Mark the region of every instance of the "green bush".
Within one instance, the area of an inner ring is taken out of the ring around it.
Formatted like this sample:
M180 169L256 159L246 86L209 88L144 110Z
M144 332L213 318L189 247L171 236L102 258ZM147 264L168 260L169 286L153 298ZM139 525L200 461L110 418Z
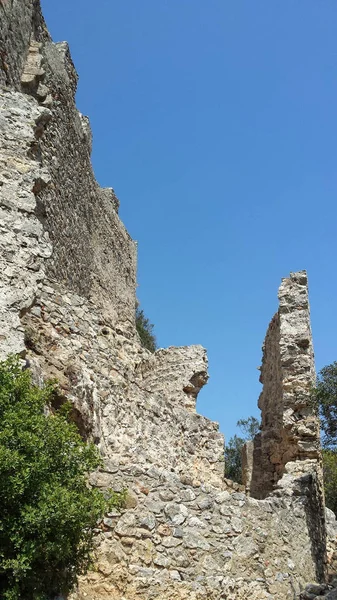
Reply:
M156 339L153 333L154 326L150 323L149 319L145 317L143 310L137 306L136 311L136 328L139 335L142 346L148 350L153 353L157 349Z
M16 357L0 363L0 597L4 600L47 600L61 593L67 593L74 585L79 574L85 572L90 567L93 544L93 529L107 507L105 498L99 491L88 486L88 473L98 467L101 461L95 446L83 442L74 424L70 423L65 409L52 413L50 403L56 384L50 384L41 389L32 384L30 372L22 370Z

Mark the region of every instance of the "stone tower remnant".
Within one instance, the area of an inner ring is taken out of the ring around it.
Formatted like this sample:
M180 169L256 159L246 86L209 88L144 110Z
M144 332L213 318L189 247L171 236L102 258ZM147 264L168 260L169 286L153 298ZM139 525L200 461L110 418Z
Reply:
M308 403L314 372L305 272L292 274L280 287L280 307L267 332L261 376L265 386L259 402L262 413L262 427L246 466L248 495L224 481L224 441L217 424L196 413L197 394L208 378L206 352L201 346L161 349L151 354L140 345L135 325L136 247L118 216L119 203L112 188L99 188L90 163L91 135L89 120L78 112L74 98L78 79L67 44L52 42L37 0L0 1L0 353L2 359L13 351L27 359L37 382L56 376L65 397L71 402L83 437L96 441L104 459L104 467L90 477L93 486L128 491L125 509L107 514L97 529L96 569L80 579L74 598L78 600L277 600L292 600L308 581L325 579L326 538L317 422ZM329 515L329 531L334 533L333 518Z
M264 498L271 492L282 477L288 463L299 461L302 468L311 470L320 460L320 448L319 421L316 415L311 401L312 389L315 383L315 370L306 271L299 271L282 280L279 290L279 309L270 322L263 347L263 355L260 379L263 389L258 402L262 418L261 431L250 446L250 453L254 454L251 462L250 487L250 494L257 498Z

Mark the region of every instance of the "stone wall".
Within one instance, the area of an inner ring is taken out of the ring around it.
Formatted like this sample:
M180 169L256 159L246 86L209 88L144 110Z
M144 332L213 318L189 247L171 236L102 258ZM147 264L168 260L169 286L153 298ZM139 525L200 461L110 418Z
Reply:
M307 496L292 496L290 478L288 492L260 501L240 493L198 482L191 485L184 484L178 476L170 471L153 467L146 469L135 465L131 468L110 465L106 473L100 473L95 481L96 485L128 488L128 509L107 515L98 532L99 543L96 570L83 579L75 596L76 600L154 599L159 600L248 600L293 600L307 582L315 580L317 576L312 553L313 549L306 525Z
M26 333L27 352L26 356L37 376L57 378L65 395L71 399L80 420L83 434L96 440L105 458L127 465L134 464L145 466L155 465L175 472L191 481L208 480L215 484L221 484L224 470L223 453L224 438L218 431L218 425L195 413L195 398L200 388L207 379L207 364L205 351L201 346L161 349L152 355L141 347L135 338L119 328L111 327L98 307L93 302L71 292L55 281L45 280L40 289L33 308L22 317L22 325Z
M118 216L118 201L112 189L102 189L95 180L90 162L91 144L91 133L88 119L77 111L74 100L78 77L72 61L67 43L52 43L41 14L38 2L20 0L13 2L0 3L2 53L10 58L2 68L0 81L24 92L17 96L17 104L28 102L26 94L31 96L32 106L43 108L48 115L48 128L43 121L34 130L34 135L26 152L38 165L48 170L48 181L42 178L35 185L32 190L35 196L35 215L49 235L53 250L52 256L45 266L48 276L65 284L68 288L93 300L100 305L107 319L114 324L119 323L133 331L135 316L136 261L136 244L130 237Z
M263 356L260 380L264 387L258 402L262 417L261 432L255 441L253 465L250 489L252 496L259 498L266 497L273 489L277 481L282 477L287 463L298 460L303 461L320 460L319 424L310 401L312 388L315 382L315 372L306 271L291 273L289 278L283 279L279 291L279 309L269 325L263 348Z
M52 100L51 109L53 117L45 134L41 139L41 154L50 166L51 184L40 192L39 199L44 226L50 233L54 249L53 258L48 267L48 275L66 284L68 288L94 301L101 306L110 323L120 323L133 329L135 316L136 260L136 246L120 220L116 211L118 205L113 190L100 188L94 178L90 162L91 136L89 123L77 111L73 100L78 79L66 43L56 44L48 42L41 48L45 72L44 85Z
M229 487L224 479L224 442L216 424L196 413L197 393L207 381L207 355L201 346L161 349L153 355L141 347L135 327L136 248L118 217L118 201L112 189L101 189L95 181L90 164L91 136L89 121L78 112L73 101L78 79L66 43L53 44L47 31L36 0L0 1L1 46L8 59L2 67L0 150L1 263L0 280L1 358L14 351L25 359L37 382L55 376L60 384L59 402L69 399L83 438L95 440L104 458L104 468L91 476L92 484L103 488L128 489L125 510L107 515L97 528L97 569L81 579L75 597L81 600L180 600L293 599L308 581L325 578L325 527L316 423L307 403L313 367L305 274L295 274L281 286L281 305L268 333L262 375L266 386L260 401L264 415L261 435L246 469L261 497L262 476L266 498L257 499ZM329 552L333 555L334 524L329 520Z
M48 39L50 38L41 13L39 3L31 0L1 0L0 5L0 85L5 86L9 86L17 90L21 90L21 80L28 53L31 36Z
M95 600L132 598L165 600L189 598L201 599L292 598L311 580L321 579L324 565L324 548L316 544L314 516L317 512L316 494L317 463L313 460L309 479L307 462L292 462L267 500L257 500L227 488L223 478L223 441L216 425L195 413L192 402L200 386L207 378L205 351L200 347L161 349L153 355L142 349L135 341L105 323L97 306L80 296L71 293L52 280L43 284L38 302L21 319L26 332L28 345L26 354L36 378L57 376L64 394L72 401L82 434L96 440L105 458L105 469L92 475L92 483L103 489L128 489L127 506L121 513L111 512L97 528L97 568L82 580L74 598Z
M43 228L35 213L36 205L34 189L37 185L47 185L50 180L49 172L30 152L31 145L35 143L37 130L45 125L51 118L50 111L37 105L34 100L15 91L0 89L0 199L0 260L1 278L0 301L0 354L2 359L9 353L20 353L24 351L24 331L19 317L34 304L39 285L44 279L46 268L44 259L51 257L52 249L48 234Z

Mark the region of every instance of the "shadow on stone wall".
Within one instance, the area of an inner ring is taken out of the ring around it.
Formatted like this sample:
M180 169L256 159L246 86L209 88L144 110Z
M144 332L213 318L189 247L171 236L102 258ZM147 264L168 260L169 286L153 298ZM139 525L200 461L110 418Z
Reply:
M323 491L322 491L319 480L316 473L309 473L298 480L298 488L295 492L303 497L305 502L305 511L307 527L309 534L311 545L311 553L316 569L316 575L317 581L322 582L326 581L327 574L326 563L326 528L324 504L322 498Z

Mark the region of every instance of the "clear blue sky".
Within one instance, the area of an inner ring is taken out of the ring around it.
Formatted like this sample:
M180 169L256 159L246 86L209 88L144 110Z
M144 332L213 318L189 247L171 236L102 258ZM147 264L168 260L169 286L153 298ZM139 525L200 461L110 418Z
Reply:
M255 0L98 0L43 0L44 13L54 41L68 40L80 78L77 100L80 111L90 116L94 137L93 166L100 185L114 187L121 202L120 214L133 238L139 241L138 295L143 308L155 327L159 346L200 343L208 349L210 382L199 395L198 412L218 421L227 439L234 433L237 419L253 414L258 416L257 399L260 392L257 367L261 360L261 347L268 323L277 308L277 289L281 279L293 270L308 269L317 368L337 359L336 197L337 185L337 5L336 0Z

